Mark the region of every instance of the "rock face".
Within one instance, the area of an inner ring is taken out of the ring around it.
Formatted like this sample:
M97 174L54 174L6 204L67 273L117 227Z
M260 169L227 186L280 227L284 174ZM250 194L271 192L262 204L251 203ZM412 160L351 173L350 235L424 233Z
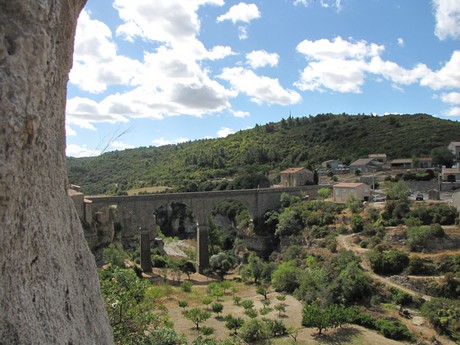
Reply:
M86 0L0 0L0 257L0 344L109 344L113 342L111 331L101 298L94 260L86 244L80 222L74 207L66 192L64 114L68 73L71 66L76 20Z

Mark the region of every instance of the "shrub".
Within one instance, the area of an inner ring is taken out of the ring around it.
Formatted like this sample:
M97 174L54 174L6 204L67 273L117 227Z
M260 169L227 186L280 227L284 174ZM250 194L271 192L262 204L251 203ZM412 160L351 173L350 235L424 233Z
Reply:
M190 281L183 281L181 284L181 289L185 292L190 292L192 291L193 283Z
M409 264L409 258L407 254L403 252L395 250L381 251L374 249L369 254L369 256L371 267L375 273L386 274L398 274L402 272Z
M443 229L441 225L437 224L433 224L429 226L410 227L407 232L408 238L408 243L410 250L415 251L420 251L426 248L429 243L436 238L442 238L445 234Z
M364 228L364 221L362 217L358 214L354 214L352 217L351 222L352 231L355 233L361 232Z
M271 333L267 323L261 320L257 319L251 319L246 321L240 329L240 337L247 342L252 343L257 342L255 341L263 340L267 339L271 337Z
M406 326L401 322L396 320L378 319L376 322L376 326L378 330L381 334L387 338L397 340L408 340L408 341L412 340L412 335Z

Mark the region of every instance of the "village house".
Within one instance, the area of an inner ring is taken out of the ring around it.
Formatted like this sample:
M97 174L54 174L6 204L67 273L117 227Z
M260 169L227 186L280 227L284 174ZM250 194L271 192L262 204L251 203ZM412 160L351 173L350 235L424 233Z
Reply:
M368 157L369 158L376 160L382 163L386 163L387 161L387 155L385 154L369 154Z
M441 182L460 183L460 164L457 164L457 166L452 168L447 168L443 167L441 173Z
M303 168L289 168L281 172L281 184L283 187L287 187L302 186L308 184L314 184L314 173L310 170Z
M351 196L359 200L365 201L369 200L370 194L370 188L367 184L361 183L339 183L333 186L333 196L334 202L339 203L345 203Z
M413 167L413 160L411 159L406 158L402 159L395 159L390 162L391 169L393 170L408 169L412 169Z
M448 150L455 156L455 160L460 161L460 142L451 142L447 147Z
M453 198L453 206L457 208L460 212L460 191L456 191L458 192L453 193L452 200Z
M337 160L326 160L328 161L323 161L321 165L322 167L323 168L330 169L334 169L343 168L344 167L342 162Z
M358 170L361 173L370 173L382 170L383 168L383 163L373 158L361 158L351 163L349 167L350 171L350 173L354 173L355 175Z
M420 157L419 160L419 164L420 168L431 168L433 167L432 158L430 157Z

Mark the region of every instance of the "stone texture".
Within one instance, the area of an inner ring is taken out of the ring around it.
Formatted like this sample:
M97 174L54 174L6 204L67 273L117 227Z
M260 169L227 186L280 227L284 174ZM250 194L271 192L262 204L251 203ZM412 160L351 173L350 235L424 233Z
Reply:
M66 193L67 185L65 165L65 124L64 117L67 79L72 60L73 42L77 17L86 0L0 0L0 248L0 344L109 344L113 342L111 331L101 298L94 260L86 244L80 222L72 202Z

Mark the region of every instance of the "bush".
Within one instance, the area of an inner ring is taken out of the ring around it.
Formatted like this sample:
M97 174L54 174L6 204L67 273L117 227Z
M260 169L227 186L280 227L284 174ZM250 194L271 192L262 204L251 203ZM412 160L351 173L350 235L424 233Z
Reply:
M181 284L181 289L185 292L190 292L192 291L193 283L190 281L183 281Z
M437 238L441 238L445 236L444 230L441 225L437 224L433 224L429 226L410 227L407 232L408 238L407 242L411 251L420 251L424 249L431 243L433 239Z
M409 262L409 258L407 254L403 252L395 250L381 251L374 249L369 253L369 257L372 270L376 273L385 274L399 274L408 266Z
M364 227L364 221L362 217L358 214L354 214L352 217L351 222L351 227L353 232L356 233L363 231Z
M407 340L409 341L413 339L412 335L406 326L401 322L396 320L378 319L376 322L376 326L379 332L385 337L390 339L399 340Z
M247 342L252 343L261 340L269 339L271 337L271 333L267 323L261 320L257 319L251 319L246 321L240 329L240 337Z

